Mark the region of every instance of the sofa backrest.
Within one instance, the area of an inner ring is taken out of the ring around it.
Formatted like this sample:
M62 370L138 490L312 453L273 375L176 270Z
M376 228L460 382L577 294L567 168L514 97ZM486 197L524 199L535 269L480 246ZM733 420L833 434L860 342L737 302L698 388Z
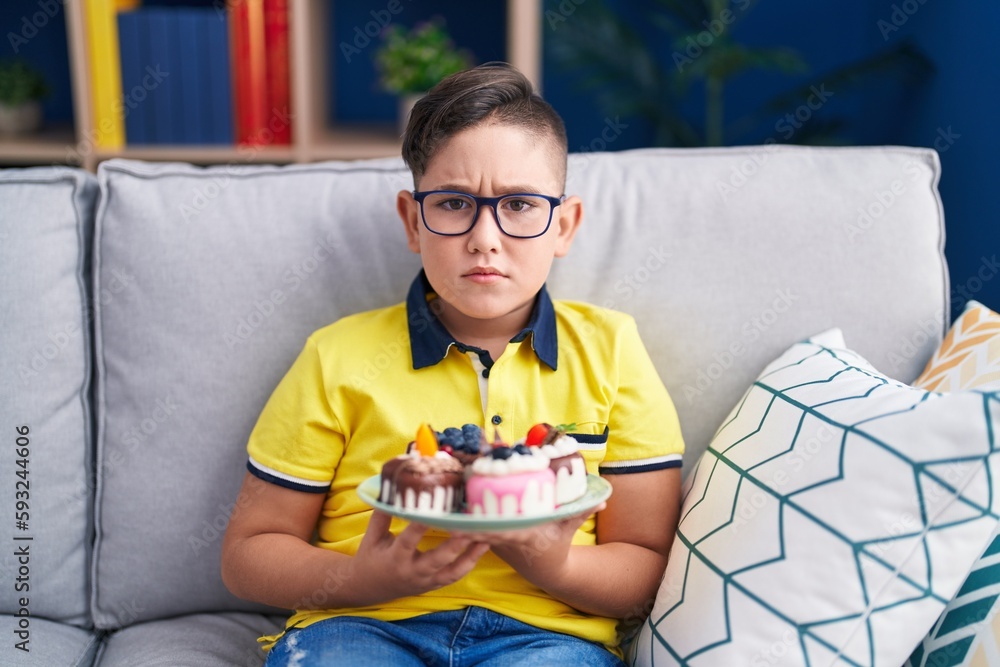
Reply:
M0 524L0 537L4 545L0 561L5 583L0 602L0 613L27 613L84 627L90 625L87 567L93 526L91 521L92 473L90 462L93 441L90 393L92 308L89 297L89 252L97 185L92 175L68 167L0 170L0 416L3 480L0 486L5 518Z
M346 314L400 302L420 263L406 248L394 207L395 192L413 186L399 159L310 165L197 167L115 160L102 164L94 249L97 470L93 605L95 624L104 629L194 611L259 608L228 595L218 574L221 538L244 472L245 442L262 406L312 331ZM549 282L554 297L586 300L632 313L678 408L688 448L684 463L689 467L755 374L789 344L835 325L843 329L849 344L898 379L912 380L943 334L948 306L937 157L929 150L888 147L854 149L755 147L711 150L652 150L571 156L568 192L582 195L588 213L570 257L557 261Z
M905 382L915 379L943 336L950 321L948 275L944 254L944 219L937 187L941 167L936 153L928 149L900 147L821 148L772 145L714 149L663 149L571 156L567 191L583 195L587 216L569 257L556 263L549 282L554 295L605 305L634 314L646 345L678 409L687 446L683 465L689 471L722 421L760 371L790 345L832 327L842 328L848 345L888 375Z

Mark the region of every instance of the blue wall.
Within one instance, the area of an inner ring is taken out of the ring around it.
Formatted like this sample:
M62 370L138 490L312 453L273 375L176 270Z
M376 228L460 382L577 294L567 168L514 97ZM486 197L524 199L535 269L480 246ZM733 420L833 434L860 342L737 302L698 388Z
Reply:
M1000 311L1000 186L1000 170L992 166L1000 152L1000 134L995 127L1000 105L1000 48L995 37L1000 30L1000 2L993 0L761 0L745 13L731 34L737 41L754 46L788 46L798 51L810 66L810 73L794 76L754 71L733 80L726 90L726 119L729 123L757 108L769 97L836 68L895 46L909 38L932 61L935 71L919 83L907 85L886 78L842 90L833 90L835 96L808 122L843 121L840 142L854 144L898 144L938 148L942 164L941 192L947 225L946 253L951 275L953 317L970 297ZM620 150L651 145L651 128L633 116L619 119L627 126L615 140L602 148L599 137L607 121L594 93L580 91L580 75L557 64L551 54L551 42L587 5L585 1L564 21L544 22L548 54L543 69L543 94L565 118L571 151L601 149ZM666 67L673 67L671 46L644 16L659 4L651 0L606 0L633 25ZM780 141L774 118L764 116L750 131L726 138L726 144L758 143L771 136ZM685 106L685 114L697 123L702 118L701 90L693 89L694 101ZM558 12L560 0L546 0L545 9Z
M959 2L928 0L922 4L911 0L907 7L920 6L912 15L896 14L901 30L888 33L890 41L910 36L936 64L937 72L926 89L912 99L912 104L897 111L895 123L885 128L886 142L937 147L942 161L941 193L945 212L947 233L946 252L951 269L953 314L971 297L1000 311L1000 196L1000 170L995 166L1000 152L1000 133L996 127L1000 111L1000 52L996 36L1000 28L1000 4L994 0L966 0ZM869 21L873 26L881 19L891 23L892 2L874 2ZM881 42L883 32L873 27L871 40Z

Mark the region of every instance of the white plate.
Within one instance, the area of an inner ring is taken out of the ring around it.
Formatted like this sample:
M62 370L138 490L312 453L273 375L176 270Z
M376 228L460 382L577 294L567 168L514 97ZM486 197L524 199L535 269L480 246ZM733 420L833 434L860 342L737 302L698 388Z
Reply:
M367 479L357 487L357 494L363 502L379 510L391 515L432 527L470 532L479 531L499 531L525 528L578 515L596 507L611 495L611 485L604 479L596 475L587 475L587 491L582 497L574 501L558 506L553 514L538 516L522 516L499 518L460 513L430 515L408 510L403 510L379 501L380 483L380 474Z

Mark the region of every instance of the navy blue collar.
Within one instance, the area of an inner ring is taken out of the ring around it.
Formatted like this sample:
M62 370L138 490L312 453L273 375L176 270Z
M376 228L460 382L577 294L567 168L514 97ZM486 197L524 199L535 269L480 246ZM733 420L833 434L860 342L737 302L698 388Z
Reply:
M435 365L446 357L451 346L455 345L461 352L476 351L487 367L493 364L484 350L460 343L448 331L429 307L427 296L433 291L422 269L411 285L406 302L413 368L418 369ZM509 342L523 342L530 334L532 348L540 360L553 370L557 369L557 334L554 307L544 284L538 294L527 326Z

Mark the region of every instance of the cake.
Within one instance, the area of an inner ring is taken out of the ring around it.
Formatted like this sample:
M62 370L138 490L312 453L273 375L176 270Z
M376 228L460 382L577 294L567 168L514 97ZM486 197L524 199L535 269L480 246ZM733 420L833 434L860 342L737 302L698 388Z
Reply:
M471 472L466 483L466 512L487 517L538 516L554 512L556 506L555 493L555 475L550 468L549 459L537 451L524 445L512 447L494 442L489 454L481 456L472 463Z
M382 467L378 500L399 509L419 513L436 515L461 512L487 517L545 516L560 506L585 496L588 487L586 466L577 441L566 432L574 426L553 426L543 423L532 426L526 437L510 445L502 441L495 431L493 444L486 441L481 428L474 424L447 428L442 432L436 432L427 424L421 425L414 440L407 446L407 452L388 461Z
M560 505L575 501L587 493L587 473L584 460L579 451L579 443L571 436L566 433L566 426L555 427L544 423L533 426L525 439L525 444L530 447L537 447L544 456L548 458L550 468L556 476L556 504Z
M388 461L382 466L379 500L400 509L427 514L445 514L461 510L464 490L464 465L446 451L440 451L434 430L425 424L418 429L416 438L409 452Z

